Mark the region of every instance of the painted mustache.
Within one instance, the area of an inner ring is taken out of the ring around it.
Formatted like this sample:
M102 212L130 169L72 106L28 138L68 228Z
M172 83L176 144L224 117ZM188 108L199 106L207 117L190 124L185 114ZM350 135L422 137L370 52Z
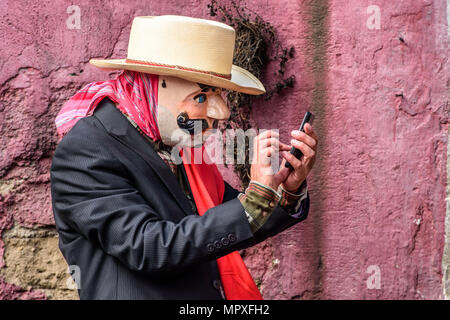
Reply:
M181 112L177 117L177 123L180 128L186 130L192 135L194 135L194 132L195 124L199 122L201 123L202 132L207 129L210 128L206 119L190 119L187 113L185 112ZM218 125L218 120L214 120L212 128L216 129Z

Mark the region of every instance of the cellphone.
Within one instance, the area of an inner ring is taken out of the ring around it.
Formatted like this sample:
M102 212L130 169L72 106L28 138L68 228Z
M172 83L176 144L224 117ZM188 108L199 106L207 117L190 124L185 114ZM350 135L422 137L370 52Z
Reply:
M307 111L304 116L303 120L298 130L304 132L304 127L306 123L310 123L308 124L312 125L314 119L314 115L311 112ZM290 151L290 153L294 155L297 159L302 159L300 158L304 155L303 154L300 150L295 148L296 147L292 147ZM288 161L285 162L285 167L287 167L291 169L294 169Z

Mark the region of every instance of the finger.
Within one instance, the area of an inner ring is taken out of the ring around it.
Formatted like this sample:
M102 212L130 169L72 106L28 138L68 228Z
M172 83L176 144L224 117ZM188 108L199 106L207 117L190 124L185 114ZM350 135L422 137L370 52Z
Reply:
M274 151L271 147L267 147L267 148L260 149L256 152L255 153L253 158L252 163L253 164L267 165L271 160L271 157L274 152Z
M315 142L318 142L318 138L316 134L311 125L312 124L306 123L304 128L306 133L310 136L315 140L317 141Z
M297 140L298 140L303 142L312 148L315 149L316 145L316 140L312 137L310 136L306 133L298 130L295 130L291 132L291 136Z
M311 158L315 155L315 151L309 146L303 142L293 139L291 141L292 146L293 146L301 151L305 157L310 158Z
M260 150L260 155L264 157L270 157L275 154L279 152L278 147L272 146L268 147L267 147Z
M290 145L286 144L285 144L280 141L279 144L279 150L282 151L290 151L291 147Z
M277 161L278 164L278 149L271 147L264 149L260 151L260 155L258 158L258 163L261 167L260 168L261 172L265 175L274 175L275 171L274 173L273 161Z
M273 146L277 147L278 148L280 142L279 142L278 138L273 138L267 138L259 141L259 147L262 148Z
M288 177L290 173L290 169L283 166L274 176L273 178L274 180L274 184L277 185L278 185L285 181L287 177Z
M299 168L303 165L302 161L296 158L295 156L288 152L282 152L282 157L288 162L289 162L294 169L294 170Z
M275 138L279 137L279 132L274 130L268 130L264 131L254 138L260 140L272 137L276 137Z

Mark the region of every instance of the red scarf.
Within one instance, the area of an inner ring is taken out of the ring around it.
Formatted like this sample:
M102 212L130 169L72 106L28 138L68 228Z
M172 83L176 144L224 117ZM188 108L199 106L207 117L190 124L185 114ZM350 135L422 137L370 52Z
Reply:
M130 117L139 127L145 133L153 140L161 140L157 123L157 116L158 76L130 71L124 71L115 79L109 81L90 83L72 97L62 108L55 121L60 139L72 128L79 119L91 115L101 100L106 96L118 103L119 109ZM196 164L192 161L187 161L193 152L194 148L184 148L181 153L189 182L199 214L203 215L207 210L222 203L224 191L224 181L216 165L210 161L203 160L201 164ZM235 251L216 260L227 300L260 300L262 297L242 259L238 252ZM206 154L203 146L202 154Z
M224 181L216 165L210 161L203 159L201 164L185 164L188 163L194 163L193 158L194 148L184 148L181 153L185 169L200 217L209 209L222 203L224 191ZM235 251L216 260L227 300L262 300L262 297L258 289L243 260L238 252ZM205 158L207 155L204 151L204 146L202 146L202 153Z
M153 140L161 140L156 118L158 90L158 76L130 71L124 71L114 80L90 83L80 90L69 100L65 104L57 116L55 122L60 139L73 127L78 120L84 117L92 115L95 109L101 100L106 97L117 103L119 109L126 114L138 125L141 130Z

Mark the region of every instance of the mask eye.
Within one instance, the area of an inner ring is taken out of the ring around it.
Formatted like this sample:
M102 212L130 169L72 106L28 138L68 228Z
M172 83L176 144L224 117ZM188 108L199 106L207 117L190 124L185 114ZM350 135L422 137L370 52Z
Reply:
M206 95L204 94L200 94L196 95L193 99L198 103L204 103L206 100Z

